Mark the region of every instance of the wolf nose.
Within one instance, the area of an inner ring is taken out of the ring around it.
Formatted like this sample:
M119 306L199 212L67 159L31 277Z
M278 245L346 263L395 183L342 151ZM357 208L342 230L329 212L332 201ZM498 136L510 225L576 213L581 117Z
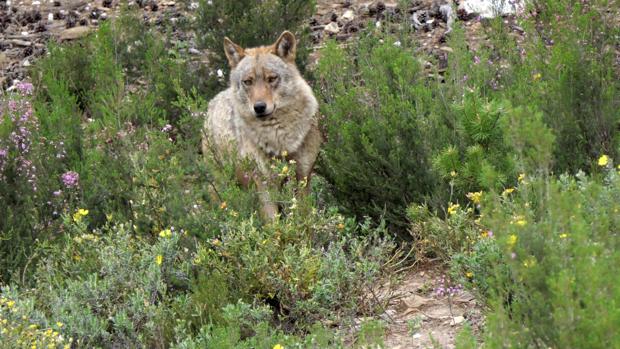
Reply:
M254 110L257 116L260 116L265 113L266 109L267 109L267 105L265 102L259 101L254 104Z

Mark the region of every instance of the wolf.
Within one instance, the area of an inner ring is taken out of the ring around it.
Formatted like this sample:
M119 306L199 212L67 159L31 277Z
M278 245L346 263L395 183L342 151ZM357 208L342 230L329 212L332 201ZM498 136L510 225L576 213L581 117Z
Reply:
M224 41L224 50L231 69L229 87L214 97L209 103L203 129L202 145L203 155L211 151L221 154L232 154L241 159L249 159L257 167L250 173L237 173L238 180L247 185L251 180L256 184L261 202L261 214L265 220L272 220L277 213L277 205L270 199L269 192L274 186L269 179L269 160L275 157L288 161L294 160L296 164L296 179L309 182L322 140L317 117L318 103L310 87L301 75L295 63L297 42L292 32L284 31L273 45L251 48L243 48L226 37Z

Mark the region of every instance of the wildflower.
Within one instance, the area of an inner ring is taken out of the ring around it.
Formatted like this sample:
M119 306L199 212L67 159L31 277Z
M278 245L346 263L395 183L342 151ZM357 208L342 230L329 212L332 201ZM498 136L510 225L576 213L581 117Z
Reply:
M56 190L58 191L55 191L52 193L54 197L55 195L56 197L61 195L62 193L62 191L60 190Z
M62 322L56 322L57 327L62 328L64 325Z
M602 167L604 167L608 165L609 161L609 157L606 155L602 155L598 160L598 165Z
M282 344L277 344L275 345L274 345L273 349L284 349L284 346L280 345Z
M522 218L517 220L516 219L515 224L522 227L526 225L527 223L528 222L524 219Z
M513 251L510 255L510 256L512 260L516 259L516 253L514 252Z
M486 238L488 237L489 238L493 237L493 232L491 231L484 231L481 233L481 237Z
M339 223L337 226L338 230L342 230L340 231L344 230L345 226L343 223Z
M172 236L172 231L169 229L165 229L161 231L160 230L159 236L162 238L168 238Z
M528 268L533 267L536 263L536 258L532 256L530 256L523 262L523 266L526 268Z
M513 247L516 243L518 239L518 238L515 234L511 234L509 237L508 242L509 247Z
M473 278L473 274L474 276L473 272L469 271L467 272L466 273L466 277L470 279Z
M480 58L478 56L474 56L473 61L474 59L474 64L479 64L480 62Z
M563 233L558 236L562 239L566 239L568 236L568 234L564 233Z
M73 188L77 186L79 181L79 175L77 172L73 171L68 171L61 175L61 179L66 188Z
M466 195L469 200L470 200L475 204L479 204L481 200L482 195L482 191L478 191L480 192L471 192Z
M285 150L281 152L281 156L284 158L286 158L288 156L288 152Z
M284 166L281 171L281 175L287 175L289 171L289 167L288 166Z
M455 171L453 169L450 173L450 176L454 178L455 177L459 174Z
M11 300L7 301L6 304L7 308L9 308L10 309L14 307L15 303L15 301Z
M456 213L460 207L460 205L458 204L453 204L451 202L448 208L448 214L451 215Z
M161 255L157 255L155 261L158 266L160 266L163 262L163 256Z
M33 86L31 83L25 82L21 82L16 84L16 88L21 92L24 94L29 95L31 95L33 91Z
M225 210L227 208L227 204L225 201L221 203L220 208L220 209Z
M533 81L537 81L541 79L542 76L541 73L537 73L533 75Z
M522 183L524 181L525 177L525 173L522 173L518 175L518 179L517 177L519 183Z
M513 193L515 189L513 188L508 188L506 189L502 192L502 196L507 196L512 193Z
M220 240L216 238L217 239L213 239L212 242L212 243L214 246L218 246L222 243L221 242Z
M89 211L85 209L79 208L73 215L73 220L78 223L82 221L82 218L88 215Z

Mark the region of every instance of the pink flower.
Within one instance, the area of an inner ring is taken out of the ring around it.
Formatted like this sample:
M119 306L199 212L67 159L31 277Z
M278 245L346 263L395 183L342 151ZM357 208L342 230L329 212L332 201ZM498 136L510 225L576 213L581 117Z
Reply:
M79 181L79 174L73 171L69 171L61 175L61 179L62 179L64 185L68 188L72 188L77 186Z

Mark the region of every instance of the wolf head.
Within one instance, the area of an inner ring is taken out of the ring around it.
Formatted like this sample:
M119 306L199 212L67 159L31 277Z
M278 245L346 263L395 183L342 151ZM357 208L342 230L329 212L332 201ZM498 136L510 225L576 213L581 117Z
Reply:
M224 47L231 69L230 83L235 96L239 101L242 109L238 111L243 118L251 120L266 120L276 116L279 111L283 111L292 107L296 100L295 95L299 81L303 81L295 65L296 43L295 35L285 30L273 45L244 49L227 38L224 39Z

